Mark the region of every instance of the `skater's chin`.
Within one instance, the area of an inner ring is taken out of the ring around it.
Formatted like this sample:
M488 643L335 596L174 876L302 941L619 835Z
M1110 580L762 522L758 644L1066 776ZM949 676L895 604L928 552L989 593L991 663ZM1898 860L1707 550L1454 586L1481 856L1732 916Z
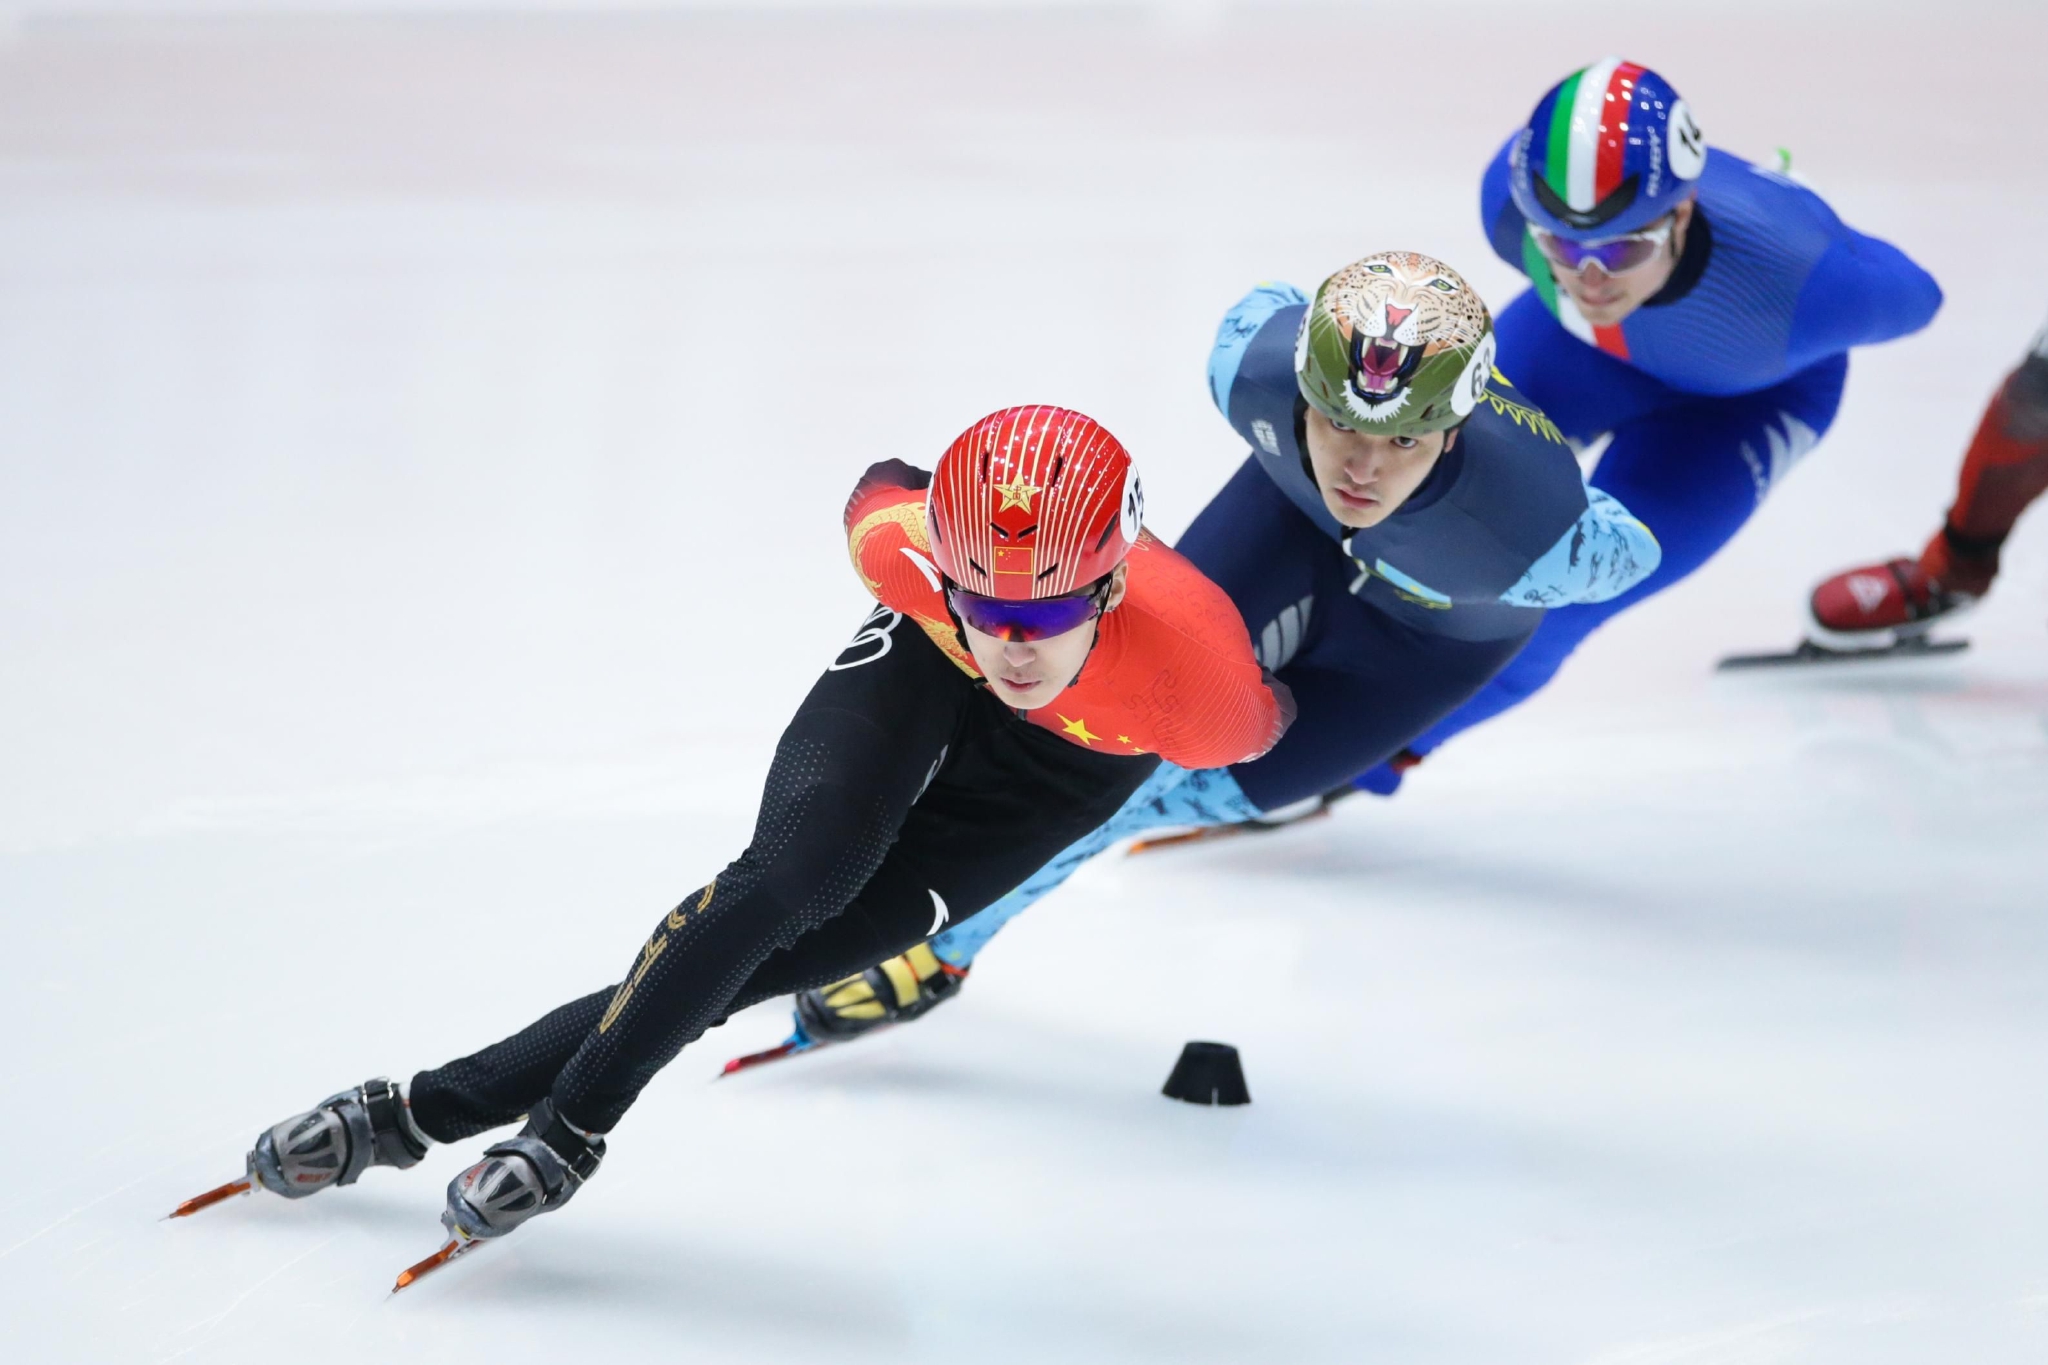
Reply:
M1607 327L1617 325L1637 308L1646 296L1628 282L1607 280L1600 289L1587 289L1583 282L1564 290L1586 323L1596 327Z

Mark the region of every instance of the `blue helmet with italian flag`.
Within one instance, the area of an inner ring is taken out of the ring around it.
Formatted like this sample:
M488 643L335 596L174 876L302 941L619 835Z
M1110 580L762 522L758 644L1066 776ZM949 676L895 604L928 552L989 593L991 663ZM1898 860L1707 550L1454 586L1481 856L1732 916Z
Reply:
M1510 184L1515 205L1532 226L1569 240L1597 241L1636 232L1664 216L1692 193L1707 158L1704 139L1685 102L1665 79L1642 65L1610 58L1575 72L1546 93L1516 141L1511 155Z

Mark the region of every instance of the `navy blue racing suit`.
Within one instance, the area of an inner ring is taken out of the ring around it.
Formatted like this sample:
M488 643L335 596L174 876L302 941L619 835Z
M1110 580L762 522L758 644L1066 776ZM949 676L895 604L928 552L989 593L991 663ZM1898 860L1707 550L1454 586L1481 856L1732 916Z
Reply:
M1660 554L1654 537L1616 499L1587 489L1563 434L1500 375L1417 490L1378 526L1352 531L1330 514L1306 458L1304 423L1320 419L1298 397L1293 352L1307 300L1289 285L1261 285L1235 307L1220 327L1209 373L1212 397L1252 454L1188 529L1176 547L1230 596L1249 627L1261 662L1293 690L1297 719L1276 747L1257 761L1194 773L1165 763L1114 817L1000 901L933 941L939 957L963 967L1003 923L1051 889L1094 853L1147 827L1238 821L1328 791L1388 757L1474 695L1521 649L1552 606L1612 597L1654 571Z

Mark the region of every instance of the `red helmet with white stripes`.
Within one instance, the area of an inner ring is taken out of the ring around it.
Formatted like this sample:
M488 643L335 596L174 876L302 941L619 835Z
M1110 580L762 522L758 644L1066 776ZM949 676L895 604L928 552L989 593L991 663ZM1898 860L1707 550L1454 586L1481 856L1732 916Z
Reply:
M952 443L939 462L928 493L927 522L933 559L949 580L972 594L1018 601L1060 596L1090 588L1122 562L1141 530L1143 497L1137 472L1124 446L1096 421L1078 412L1051 406L1023 406L1001 410L978 421Z

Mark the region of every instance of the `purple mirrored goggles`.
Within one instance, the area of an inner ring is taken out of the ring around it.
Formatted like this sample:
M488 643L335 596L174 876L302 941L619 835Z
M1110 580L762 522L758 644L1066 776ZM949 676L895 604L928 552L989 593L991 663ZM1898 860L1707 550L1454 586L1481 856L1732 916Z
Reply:
M1608 275L1619 275L1639 269L1654 260L1672 235L1675 223L1668 217L1642 231L1600 241L1582 242L1558 236L1540 228L1530 228L1540 252L1555 265L1575 273L1597 263Z
M1081 627L1100 613L1108 592L1108 577L1078 592L1053 597L1014 601L974 593L950 583L945 591L948 603L959 620L979 632L1007 642L1028 642L1051 638Z

